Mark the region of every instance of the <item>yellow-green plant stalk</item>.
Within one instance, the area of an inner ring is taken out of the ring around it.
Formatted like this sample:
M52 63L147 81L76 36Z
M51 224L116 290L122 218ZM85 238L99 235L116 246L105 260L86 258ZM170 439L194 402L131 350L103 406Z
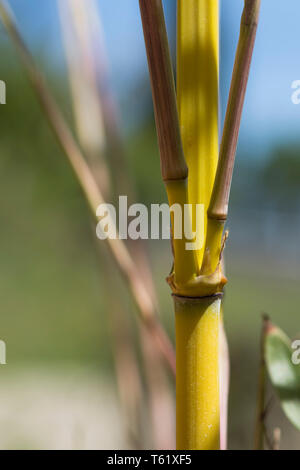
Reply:
M221 301L217 302L214 297L220 295L225 281L222 275L221 256L224 243L222 239L227 214L232 175L243 106L256 34L260 4L260 0L245 0L239 38L220 150L219 161L216 150L217 144L218 58L218 0L206 1L179 1L178 74L179 78L178 98L184 150L189 169L194 168L195 173L191 172L189 197L192 202L205 204L205 251L197 255L201 263L201 272L207 276L198 282L204 290L198 288L198 306L194 308L194 318L188 315L189 303L185 302L187 314L177 307L176 322L176 338L184 338L183 325L191 332L183 344L186 350L177 349L177 389L182 394L177 415L177 444L179 448L198 449L214 449L220 446L220 419L215 419L219 414L219 400L215 390L219 388L219 352L221 316ZM212 276L218 278L218 273L222 282L215 286L215 292L208 292L205 285ZM182 390L189 399L184 402ZM192 125L194 132L188 135ZM178 354L182 354L182 358L179 363ZM181 372L185 364L185 373Z
M204 219L200 222L202 226L194 227L197 231L202 230L206 239L207 211L210 201L218 160L218 106L219 44L219 0L178 0L177 76L178 87L177 92L178 108L183 148L189 171L189 203L204 205ZM194 300L175 296L176 320L176 345L177 367L176 379L177 405L177 448L182 449L219 449L220 443L219 368L219 345L221 290L217 285L213 297L200 286L193 291ZM211 275L209 256L203 264L204 254L204 245L196 252L199 269L203 266L203 275Z
M168 280L174 295L176 317L177 385L177 448L182 449L219 449L219 381L218 356L219 328L222 287L224 283L220 269L211 273L209 257L202 255L204 261L200 264L200 252L186 250L186 238L179 240L173 239L174 267ZM187 203L200 204L204 201L199 199L197 182L198 178L197 163L199 159L199 148L193 155L195 163L193 170L189 172L189 179L182 148L171 63L164 21L162 5L160 0L140 0L140 6L149 66L161 158L162 175L165 182L170 206L175 203L182 206ZM218 75L214 80L215 105L213 126L206 126L206 133L211 128L209 141L215 140L214 145L208 149L214 152L214 165L210 159L208 165L211 171L210 184L206 184L207 190L202 192L206 201L206 212L208 206L217 164L218 148ZM214 9L212 16L217 25L218 19L218 9ZM217 41L213 34L215 40L216 52L215 61L218 56ZM200 118L195 112L192 119ZM188 2L188 8L196 2ZM194 51L199 53L197 43ZM207 154L202 153L203 160ZM213 65L210 70L213 76ZM196 78L194 85L198 87ZM212 2L216 7L218 2ZM218 74L217 67L214 74ZM198 226L197 230L204 229Z
M197 252L187 250L184 236L181 241L173 239L174 267L168 280L174 295L176 319L176 337L177 365L176 369L177 433L177 449L219 449L220 416L219 411L219 371L218 367L219 357L219 324L223 281L220 269L211 273L209 258L202 255L204 261L199 264L201 250ZM195 163L193 170L188 173L182 149L171 64L163 15L161 0L140 0L140 5L147 51L161 158L162 175L166 185L169 204L203 203L203 199L199 200L197 161L199 157L199 145L192 157ZM210 161L211 183L206 185L207 190L202 192L205 197L207 209L216 169L218 152L218 75L215 79L215 118L210 132L211 138L215 139L214 150L214 164ZM218 22L218 9L213 19ZM197 56L199 52L197 43L195 50ZM195 112L192 119L199 118ZM188 2L188 8L194 3ZM216 48L216 60L219 53ZM211 126L206 126L207 133ZM197 77L194 85L197 86ZM202 230L203 226L196 229Z
M177 367L176 388L177 410L177 449L215 450L219 449L220 443L219 369L219 339L221 295L212 297L189 299L179 296L175 298L176 322L176 360Z
M221 257L227 235L223 235L238 132L256 31L260 0L246 0L241 25L241 31L222 140L220 160L218 160L218 46L219 17L217 0L178 0L178 95L179 119L177 110L170 56L161 0L139 0L149 67L161 160L162 175L165 182L170 205L174 203L182 206L187 202L194 206L201 203L204 207L204 218L193 229L204 234L204 244L192 253L187 250L184 236L181 241L173 239L174 266L168 278L174 297L176 321L176 359L177 449L210 449L220 449L220 415L219 370L221 310L222 291L226 281L222 271Z

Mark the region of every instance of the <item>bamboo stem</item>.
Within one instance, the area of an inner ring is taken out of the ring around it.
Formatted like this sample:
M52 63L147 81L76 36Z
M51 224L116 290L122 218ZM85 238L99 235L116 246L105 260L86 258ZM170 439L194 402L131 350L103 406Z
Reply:
M64 152L68 158L94 216L99 205L104 202L102 194L89 167L68 126L49 90L29 51L25 45L15 23L13 15L7 3L1 0L0 5L0 15L6 29L14 43L22 61L30 81L56 137ZM151 334L155 343L171 371L175 374L175 356L171 342L155 315L155 307L152 300L135 264L124 243L118 237L115 239L107 238L108 245L118 268L127 283L141 319Z
M207 212L210 201L218 160L218 89L219 67L219 0L178 0L177 74L178 78L177 97L183 146L189 169L189 202L193 204L204 204L204 218L198 226L194 223L193 230L204 230L204 241L207 237ZM208 290L206 284L208 277L217 270L217 266L220 262L220 250L216 265L212 267L212 253L206 254L203 246L196 252L198 264L201 269L193 295L194 299L183 299L179 297L175 299L176 321L176 338L177 372L176 388L177 394L177 449L220 449L220 375L221 305L221 296L216 296L217 292L222 292L222 284L215 284L212 290ZM222 420L222 446L224 441L226 421ZM223 389L222 404L226 403L226 390Z
M175 296L176 328L176 355L177 365L176 388L177 410L177 450L216 450L220 448L220 419L219 396L219 339L221 296L217 296L193 300Z
M177 369L176 389L177 393L177 449L218 449L220 444L219 379L219 353L220 295L214 295L222 290L223 280L219 272L214 275L210 270L206 258L201 271L196 254L187 252L184 247L184 239L177 241L173 238L174 258L174 269L168 280L175 296ZM158 135L168 136L162 143L159 137L162 172L165 181L170 206L175 202L181 204L189 202L189 186L186 173L178 171L183 158L181 147L174 146L174 133L178 144L180 138L178 134L178 125L171 127L178 120L175 99L173 77L171 73L171 63L161 0L140 0L141 13L149 66ZM213 135L215 140L213 160L215 165L208 165L209 171L215 170L218 156L217 148L218 128L218 80L214 79L213 94L216 98L212 122L206 127L209 132L208 141ZM218 24L217 6L218 2L209 2L210 17L212 24ZM194 192L192 203L202 203L198 199L198 190ZM208 175L212 184L206 186L206 191L211 191L214 172ZM167 144L173 150L171 160L165 149ZM182 5L182 12L187 7L191 8L195 2ZM197 189L198 174L191 175ZM193 60L197 61L197 43L195 45ZM207 32L207 39L219 29L217 25L213 32ZM205 96L207 89L203 88L201 97ZM195 101L194 88L190 99ZM171 123L167 133L162 131ZM207 204L210 198L210 194L206 194ZM185 123L182 119L181 126L185 129ZM203 7L208 2L200 2ZM207 16L202 27L207 24ZM214 58L218 62L218 52ZM207 113L211 103L207 103ZM218 44L214 37L213 45ZM195 159L200 157L194 154Z
M214 449L220 447L219 382L219 354L220 300L219 296L226 281L222 275L221 256L227 234L223 238L223 231L228 209L228 201L238 134L254 44L260 4L260 0L246 0L241 22L241 30L226 116L218 165L218 1L179 0L178 25L178 98L183 141L189 168L193 168L188 185L188 195L181 182L188 179L181 165L183 158L181 148L173 142L179 143L178 128L167 123L177 123L176 107L173 102L173 81L161 0L140 0L140 5L151 80L156 122L159 138L163 178L167 183L169 203L188 201L193 204L204 203L207 222L205 250L199 250L196 258L188 257L181 242L176 245L173 239L174 255L174 272L167 278L175 295L177 368L177 445L179 449ZM172 150L171 159L167 149ZM207 354L210 359L207 366Z

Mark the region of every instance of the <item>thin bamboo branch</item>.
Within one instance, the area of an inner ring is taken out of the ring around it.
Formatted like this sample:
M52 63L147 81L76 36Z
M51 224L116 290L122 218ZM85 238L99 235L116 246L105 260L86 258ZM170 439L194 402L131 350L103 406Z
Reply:
M50 92L28 49L25 45L18 30L12 13L6 2L1 0L0 7L0 15L7 30L16 47L34 90L46 115L50 125L69 161L77 178L94 216L98 207L104 200L92 173L66 122ZM108 245L118 268L130 288L130 292L135 303L141 319L151 334L155 343L172 372L175 374L175 356L172 344L155 314L155 307L146 287L124 243L118 237L115 239L107 238Z
M164 181L175 180L183 180L187 178L188 172L183 153L177 109L175 87L168 41L162 4L161 0L139 0L140 8L149 67L156 123L161 159L162 176Z
M181 139L177 109L175 87L170 53L162 4L161 0L139 0L141 17L142 21L149 68L156 124L160 154L161 170L167 193L170 207L174 204L179 204L183 210L188 201L188 189L187 184L188 170L184 157ZM197 275L198 269L196 256L194 250L186 250L186 245L185 230L181 239L172 238L174 261L174 284L181 290L192 279ZM171 215L172 226L174 229L174 221Z
M244 8L241 21L240 34L235 60L224 126L220 150L220 154L216 177L212 196L208 212L209 219L226 220L228 211L228 206L234 163L240 126L243 107L255 41L260 9L260 0L245 0Z

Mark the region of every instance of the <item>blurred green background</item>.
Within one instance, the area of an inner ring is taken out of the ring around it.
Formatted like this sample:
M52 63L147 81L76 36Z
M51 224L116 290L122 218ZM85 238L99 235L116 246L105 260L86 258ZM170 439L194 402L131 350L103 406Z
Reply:
M124 447L114 381L112 351L108 325L107 291L103 286L106 270L97 253L97 241L91 230L91 218L77 183L42 114L14 51L1 28L1 79L7 83L7 104L0 107L0 163L1 219L0 242L1 249L0 282L1 301L0 336L7 344L7 366L0 366L0 415L0 448L93 447ZM229 443L230 448L243 449L251 447L253 434L261 313L266 312L293 338L300 332L298 303L300 250L300 141L295 134L278 135L275 130L263 141L260 136L256 145L255 129L250 125L243 131L233 183L232 204L228 226L230 233L226 254L226 271L230 282L226 288L225 319L231 353L231 377ZM122 94L116 84L116 92L122 108L123 121L130 114L131 124L123 129L129 167L137 188L138 202L149 204L166 200L161 179L147 72L144 68L131 91ZM174 339L172 304L169 289L164 280L170 268L171 254L168 242L152 242L147 243L161 304L162 320ZM44 40L34 50L55 95L72 125L72 113L65 69L46 47L44 35ZM283 448L300 448L300 436L287 421L275 401L271 424L283 427ZM233 58L232 40L225 23L221 70L227 78L222 85L224 102ZM277 92L287 94L286 106L291 108L289 84L298 77L291 72L291 82ZM168 8L170 35L174 34L173 7ZM129 99L133 96L143 96L143 111ZM28 21L24 19L25 34L34 45ZM130 309L134 309L124 289L120 294ZM27 0L29 11L36 2ZM255 86L251 85L251 96L255 98ZM259 64L254 62L253 75ZM45 0L38 10L44 10Z

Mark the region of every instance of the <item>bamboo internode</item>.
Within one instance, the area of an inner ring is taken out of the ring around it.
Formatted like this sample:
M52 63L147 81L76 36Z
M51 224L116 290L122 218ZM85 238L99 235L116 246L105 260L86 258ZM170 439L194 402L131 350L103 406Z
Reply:
M177 366L176 376L177 422L176 438L177 442L177 449L184 450L216 450L220 448L220 416L219 393L219 338L221 306L221 296L211 296L206 298L192 300L179 297L174 298L175 305Z

